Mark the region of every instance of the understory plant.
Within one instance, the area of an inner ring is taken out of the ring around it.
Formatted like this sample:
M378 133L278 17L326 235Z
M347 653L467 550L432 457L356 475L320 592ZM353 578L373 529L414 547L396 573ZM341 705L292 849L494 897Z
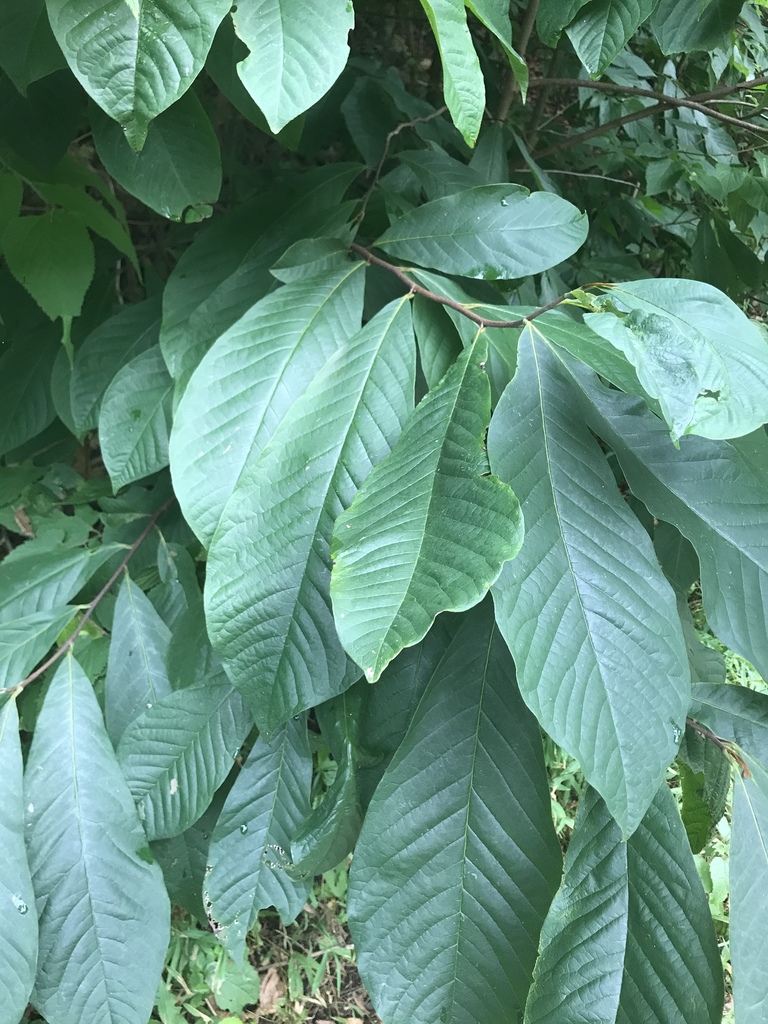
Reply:
M699 640L686 595L698 582L706 625L731 650L768 675L768 352L764 255L768 242L768 37L762 0L324 0L3 0L0 16L0 811L0 1024L41 1016L50 1024L146 1024L156 1003L175 905L188 911L244 972L248 933L266 907L291 923L304 908L314 879L352 856L347 915L362 978L383 1024L716 1024L723 1013L723 976L715 926L694 858L710 841L734 785L728 910L736 1024L768 1020L768 695L727 681L722 653ZM544 744L576 760L585 781L565 856L552 819Z

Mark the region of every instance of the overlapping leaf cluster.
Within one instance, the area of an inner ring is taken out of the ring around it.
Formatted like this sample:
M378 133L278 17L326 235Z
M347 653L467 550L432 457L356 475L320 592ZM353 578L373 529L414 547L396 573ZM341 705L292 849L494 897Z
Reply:
M768 932L768 697L726 683L722 661L697 640L685 595L699 581L707 621L718 637L768 676L768 342L754 310L764 301L768 201L759 142L768 41L757 3L668 0L429 0L387 5L386 17L417 19L430 56L409 77L386 65L375 5L332 0L308 13L305 0L46 0L6 0L0 15L0 478L0 769L0 1022L19 1024L29 1001L50 1024L145 1024L151 1014L175 904L206 921L237 961L260 911L273 906L287 922L303 908L314 877L352 854L349 918L363 978L384 1024L701 1024L720 1020L724 992L716 935L693 859L722 815L735 773L730 912L736 1022L765 1021ZM588 784L564 862L549 808L542 731L578 761ZM566 136L548 130L564 94L579 105ZM330 750L337 775L324 789L313 776L313 752ZM439 59L444 97L418 76ZM666 780L673 763L682 787L682 817Z

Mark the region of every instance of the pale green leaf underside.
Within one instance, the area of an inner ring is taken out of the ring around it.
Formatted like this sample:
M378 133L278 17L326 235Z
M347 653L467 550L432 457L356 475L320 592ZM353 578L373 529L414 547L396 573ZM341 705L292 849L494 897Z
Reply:
M245 695L260 727L269 733L288 718L343 691L355 679L335 632L329 593L330 556L329 547L334 518L349 504L371 468L391 450L413 405L415 357L408 299L399 299L382 310L332 357L302 396L296 400L262 454L243 477L225 509L210 550L206 591L206 612L210 637L236 687Z
M51 27L73 73L93 99L125 129L126 138L134 149L141 149L151 120L183 95L201 70L217 27L231 7L228 0L59 0L47 0Z
M577 396L532 324L520 337L517 372L494 413L488 441L491 468L519 494L527 530L520 555L504 569L493 589L499 625L515 657L523 696L547 732L579 760L588 780L603 796L625 835L630 835L642 818L676 752L690 701L690 672L673 590L664 578L648 536L619 493L607 461L577 413ZM642 740L637 724L643 722Z
M48 1020L61 1024L81 1024L85 1020L124 1024L146 1024L155 999L156 986L169 941L170 905L159 866L147 862L147 841L106 732L92 685L71 656L61 664L48 692L37 723L26 771L26 837L40 921L40 951L33 1003Z
M347 37L354 24L354 12L351 0L325 0L308 10L305 0L245 0L235 7L233 15L236 32L251 52L238 66L238 74L249 93L263 113L272 131L276 133L318 101L330 88L343 70L349 53Z
M362 975L379 1015L390 1024L512 1024L518 1022L537 952L538 933L559 879L561 862L546 797L544 766L538 728L516 692L512 659L494 624L489 601L468 615L434 673L406 737L375 792L355 852L351 874L349 912Z
M368 477L349 509L336 520L332 549L335 564L330 585L337 631L345 650L362 667L369 682L376 681L387 664L404 648L421 641L439 612L467 610L479 602L498 576L504 562L515 556L521 544L523 527L518 502L510 487L489 473L483 442L490 414L490 385L484 368L488 342L482 337L456 361L439 386L428 393L410 418L396 447Z

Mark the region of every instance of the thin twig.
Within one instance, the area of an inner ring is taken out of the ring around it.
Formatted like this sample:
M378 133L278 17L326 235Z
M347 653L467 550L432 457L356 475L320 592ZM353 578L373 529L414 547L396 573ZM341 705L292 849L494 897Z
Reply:
M7 693L21 690L41 676L44 672L59 660L73 645L103 599L125 569L133 556L144 541L152 531L163 514L175 499L173 495L153 514L145 528L134 543L130 546L120 563L107 582L87 606L83 615L74 631L54 654L23 680L15 686L0 688L0 693Z
M573 171L564 169L557 169L547 168L545 172L548 175L554 174L582 178L598 179L598 180L611 182L625 186L635 190L639 187L637 182L613 177L597 173ZM519 173L527 172L532 174L536 173L529 168L520 168Z
M354 219L360 223L364 218L369 200L379 181L383 167L389 154L389 149L394 138L401 132L407 128L415 127L416 125L430 122L443 114L447 111L448 107L444 105L426 116L414 118L409 121L400 123L386 135L383 151L368 188L363 196L360 210Z
M571 293L570 292L537 309L525 317L513 320L494 320L486 318L476 313L467 306L457 301L431 291L414 282L401 268L382 259L356 243L351 243L350 249L360 255L366 261L390 272L408 287L411 292L452 309L483 328L522 328L530 321L560 305Z
M540 0L529 0L524 20L521 29L519 38L516 42L516 50L519 56L524 59L534 28ZM518 90L517 78L511 67L507 73L506 82L495 120L503 124L506 120L513 100Z

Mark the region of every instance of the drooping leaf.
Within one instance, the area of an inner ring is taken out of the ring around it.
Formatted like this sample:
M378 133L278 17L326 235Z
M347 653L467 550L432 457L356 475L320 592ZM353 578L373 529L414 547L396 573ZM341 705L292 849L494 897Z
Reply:
M443 87L446 104L456 127L469 145L473 146L479 132L485 105L485 85L479 61L467 23L464 0L421 0L439 49L443 72Z
M361 263L347 263L339 269L318 278L297 281L261 299L220 337L198 366L178 407L171 438L170 457L175 489L187 520L204 543L209 546L224 509L236 486L255 461L294 401L303 392L329 357L361 327L364 277Z
M61 547L53 550L25 553L26 545L22 545L13 557L6 557L0 564L0 623L10 622L19 617L45 611L49 608L62 606L72 599L104 562L114 551L109 546L97 549L71 548Z
M289 411L266 448L243 477L225 509L209 553L206 589L206 613L210 637L232 680L247 699L259 727L269 733L288 718L343 691L360 675L348 662L335 632L329 592L331 530L338 514L349 505L368 472L391 450L413 405L415 357L408 299L402 298L386 306L331 359ZM259 522L258 536L253 536L253 521Z
M25 93L29 85L55 71L65 67L65 61L51 31L44 0L7 0L0 11L0 66L21 93Z
M324 227L336 224L343 213L342 196L360 169L359 165L331 164L297 177L237 208L202 232L179 260L164 290L161 346L166 363L179 391L183 391L193 371L209 347L275 284L268 269L292 242L308 235L324 233Z
M755 780L738 777L735 783L729 865L730 892L729 896L730 950L733 969L733 988L734 1008L739 1024L758 1024L764 1019L768 1010L768 992L766 988L764 967L768 946L768 796L764 782L761 787Z
M758 329L732 301L713 287L697 282L652 279L614 286L610 292L611 301L630 311L622 319L611 313L586 314L585 320L590 328L622 352L635 367L640 383L650 396L658 400L674 441L689 433L717 439L742 436L758 428L768 417L768 343Z
M569 362L569 371L587 400L587 416L591 427L615 450L631 488L657 519L672 523L692 542L700 559L703 602L709 625L723 642L755 664L764 677L768 675L768 617L762 612L768 593L768 550L765 546L763 512L768 500L768 439L761 430L743 438L719 441L691 436L681 439L679 451L670 443L666 428L640 401L603 387L590 373ZM712 475L712 466L717 465L717 475Z
M592 0L581 8L575 18L567 26L567 34L581 62L590 74L596 76L602 75L606 68L611 65L641 24L652 14L659 0Z
M48 651L61 631L74 618L75 610L68 606L57 605L0 623L0 687L11 687L20 683Z
M100 159L111 176L133 195L162 216L174 220L194 221L210 215L221 188L221 157L218 140L206 112L194 92L190 90L151 123L143 149L137 153L129 145L119 125L107 117L93 117L94 142Z
M129 144L138 151L143 147L150 121L182 96L201 70L217 27L230 8L229 0L171 0L167 3L154 0L47 0L48 12L54 34L74 75L97 104L124 129Z
M467 616L431 680L408 733L374 795L356 849L350 877L349 915L362 975L378 1013L391 1024L441 1021L445 1024L511 1024L519 1019L536 957L538 933L560 876L560 856L548 805L539 730L517 694L511 657L495 627L489 602Z
M420 365L429 388L433 388L440 382L452 363L457 359L463 349L460 335L454 330L449 316L441 306L417 295L414 300L413 310L414 328L419 350Z
M245 0L237 5L233 17L237 34L247 45L250 53L238 66L238 74L249 93L261 110L273 132L278 132L322 97L334 83L345 66L349 52L347 37L354 24L354 12L351 0L329 0L314 8L310 18L303 0Z
M517 278L540 272L560 262L578 250L586 238L588 226L586 216L570 203L553 194L542 192L531 193L518 185L482 185L427 203L397 219L376 243L378 247L401 258L445 273L486 280Z
M134 357L119 370L104 394L99 421L99 435L103 459L115 490L157 472L169 463L170 407L173 383L167 372L159 346L155 346Z
M171 688L166 669L166 657L171 634L147 597L126 573L119 591L113 616L112 633L105 687L105 715L107 730L115 747L128 725L137 718L151 705L170 694Z
M403 649L423 639L439 612L467 610L479 602L497 577L504 562L516 555L522 540L522 522L518 502L510 487L489 474L483 440L490 414L490 386L484 368L488 344L481 335L448 372L439 387L430 392L413 413L392 453L371 473L352 504L336 521L331 554L334 560L331 588L336 628L344 648L363 669L368 682L376 682L386 665ZM377 587L369 585L370 574L376 574Z
M538 36L548 46L555 46L563 29L570 24L581 8L588 4L591 0L540 0L536 14L537 19L536 24Z
M0 710L0 777L3 781L3 799L0 805L0 848L2 855L0 866L0 900L3 910L0 920L0 955L3 961L0 976L0 1021L16 1024L21 1020L28 1003L35 978L38 952L38 926L34 894L25 845L23 775L22 753L19 738L19 722L15 700L8 700Z
M723 45L742 8L741 0L698 0L695 19L691 17L691 8L688 0L660 0L650 23L663 54L667 54L703 50L707 51Z
M94 275L95 263L93 244L82 217L66 209L56 209L43 214L22 216L8 224L0 241L0 246L8 267L18 281L25 287L49 318L73 318L80 314L84 297Z
M220 940L237 964L242 961L245 950L245 938L261 909L274 905L286 923L294 919L303 906L310 888L311 880L295 880L287 871L291 836L308 814L312 763L308 745L305 715L281 726L269 743L262 735L258 738L226 799L211 840L208 861L210 868L205 881L204 900L206 910Z
M217 678L173 692L155 702L129 723L121 737L117 752L120 765L134 799L149 840L170 838L183 832L197 820L209 805L215 792L228 775L241 744L250 730L252 722L240 696L221 672Z
M576 395L561 374L556 361L531 325L520 336L517 372L494 413L488 439L491 468L519 494L527 530L519 557L504 568L493 588L499 626L515 657L522 695L553 739L578 759L588 780L601 794L625 835L630 835L643 816L676 753L690 700L690 672L673 592L659 568L650 540L620 495L606 460L576 410ZM637 719L643 720L643 743L637 743Z
M527 64L520 56L512 46L512 36L509 7L505 0L464 0L465 5L496 38L501 45L507 57L519 88L524 99L526 94L529 76Z
M146 1024L153 1005L170 934L170 906L159 867L154 864L129 791L108 738L92 686L75 660L68 656L55 675L38 719L26 769L25 800L27 804L26 839L40 922L40 948L33 1003L54 1024L81 1024L85 1019L126 1024Z
M745 687L731 684L702 684L694 687L690 715L717 736L736 745L768 769L768 695Z
M104 321L90 333L76 351L70 382L70 401L75 429L81 437L97 426L99 410L106 390L118 371L136 356L157 344L160 321L160 307L158 299L148 299L143 302L127 304L120 312Z

